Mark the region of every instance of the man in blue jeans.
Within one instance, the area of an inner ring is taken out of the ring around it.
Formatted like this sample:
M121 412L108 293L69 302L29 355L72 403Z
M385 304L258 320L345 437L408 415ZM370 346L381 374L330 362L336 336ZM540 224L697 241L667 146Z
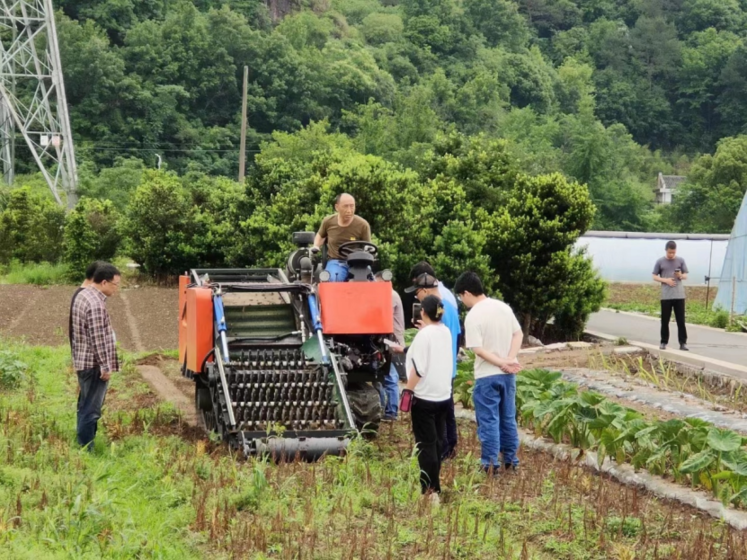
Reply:
M391 363L390 370L384 380L383 385L379 390L381 402L384 412L383 421L395 421L398 415L399 393L399 376L394 362ZM400 295L394 290L392 290L392 298L394 335L395 341L399 346L394 349L394 351L401 350L405 344L404 334L405 330L404 313L404 309ZM381 272L378 272L375 277L376 281L384 281Z
M334 282L343 282L348 280L348 265L339 252L340 246L351 241L358 241L371 242L371 228L367 221L355 214L356 206L354 197L346 192L336 196L335 205L336 213L324 219L316 235L312 251L317 252L326 242L328 250L328 258L325 268L330 274L330 280Z
M478 427L478 436L482 444L481 459L482 470L491 473L497 471L502 463L508 469L515 470L519 462L517 456L519 445L515 398L516 394L516 374L522 369L517 359L523 337L520 325L510 307L503 302L486 296L480 279L475 273L466 272L457 279L454 290L458 297L470 310L465 320L466 344L475 354L473 399Z
M120 370L116 350L116 339L105 304L107 298L115 294L121 279L119 271L110 263L99 263L94 274L92 284L78 294L72 306L72 350L74 367L77 373L80 389L77 406L77 439L80 446L92 452L97 429L111 374Z

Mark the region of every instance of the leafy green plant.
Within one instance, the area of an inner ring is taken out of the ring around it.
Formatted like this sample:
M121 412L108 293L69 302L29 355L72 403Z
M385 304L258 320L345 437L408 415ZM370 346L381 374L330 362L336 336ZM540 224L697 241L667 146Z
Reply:
M596 450L601 461L608 457L620 463L629 462L636 468L645 468L657 475L670 475L678 482L689 481L692 486L708 489L725 503L747 504L747 452L743 449L747 439L732 431L715 427L704 421L692 418L648 421L638 412L613 402L594 392L580 391L576 385L562 381L560 373L543 370L527 370L517 376L517 407L519 411L519 422L539 435L548 436L556 442L568 443L578 448Z
M10 351L4 350L0 352L0 388L10 389L14 389L19 387L27 377L28 369L27 364L20 360L16 354Z

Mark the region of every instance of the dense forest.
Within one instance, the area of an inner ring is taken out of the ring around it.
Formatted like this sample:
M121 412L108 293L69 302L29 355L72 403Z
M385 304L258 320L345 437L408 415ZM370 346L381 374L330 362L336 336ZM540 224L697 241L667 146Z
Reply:
M59 39L84 194L116 198L117 179L155 165L158 153L169 169L235 177L237 170L243 66L249 66L249 160L274 131L291 132L323 120L329 132L348 135L357 151L379 156L404 168L417 169L422 155L451 133L503 140L526 174L558 172L587 185L597 209L594 229L729 231L747 184L747 142L737 136L747 129L747 0L301 0L257 0L59 0ZM652 192L657 172L686 174L690 179L671 208L656 208ZM695 209L712 208L716 218L700 217Z

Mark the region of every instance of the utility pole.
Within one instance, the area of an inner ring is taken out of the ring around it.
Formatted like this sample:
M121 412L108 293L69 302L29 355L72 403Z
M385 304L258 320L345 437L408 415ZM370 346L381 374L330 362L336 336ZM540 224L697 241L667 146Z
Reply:
M46 181L56 201L62 205L61 189L66 193L68 208L72 208L77 200L76 191L77 173L72 135L62 73L52 0L0 0L0 102L0 158L4 180L10 184L14 179L15 139L18 134L23 138L32 157Z
M239 159L239 167L238 182L243 184L245 176L246 154L246 143L247 121L247 105L248 83L248 66L244 66L243 83L242 107L241 126L240 148Z

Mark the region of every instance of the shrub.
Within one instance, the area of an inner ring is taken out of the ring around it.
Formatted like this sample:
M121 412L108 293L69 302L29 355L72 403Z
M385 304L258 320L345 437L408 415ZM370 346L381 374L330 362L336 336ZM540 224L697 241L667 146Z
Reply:
M11 389L18 388L26 378L28 370L28 365L18 359L17 355L10 351L0 351L0 388Z
M134 193L121 224L127 254L142 266L146 272L156 275L179 274L191 268L218 266L226 264L228 251L241 242L238 230L238 209L243 196L242 190L237 183L224 178L210 178L200 174L188 174L182 182L173 172L147 171L144 175L144 182Z
M96 260L110 261L114 256L119 245L120 237L117 228L117 218L114 206L110 201L103 201L86 198L82 198L67 218L64 233L64 251L65 261L70 264L70 275L75 280L82 280L86 266Z
M190 244L191 233L190 226L193 222L194 210L185 191L182 187L177 176L171 173L149 171L145 173L144 182L135 190L122 222L122 233L124 237L127 253L149 273L156 275L180 272L195 265L193 256L194 252Z
M51 199L34 192L28 187L11 190L4 208L0 215L0 263L9 263L12 259L24 262L56 262L60 259L65 217L64 210Z
M497 211L486 224L488 240L487 249L493 269L499 274L498 286L519 318L525 334L534 334L540 338L547 321L554 316L570 332L578 332L591 311L599 308L603 299L603 287L584 254L572 253L573 242L592 224L595 210L587 187L557 174L533 177L519 177L516 187L501 210Z

